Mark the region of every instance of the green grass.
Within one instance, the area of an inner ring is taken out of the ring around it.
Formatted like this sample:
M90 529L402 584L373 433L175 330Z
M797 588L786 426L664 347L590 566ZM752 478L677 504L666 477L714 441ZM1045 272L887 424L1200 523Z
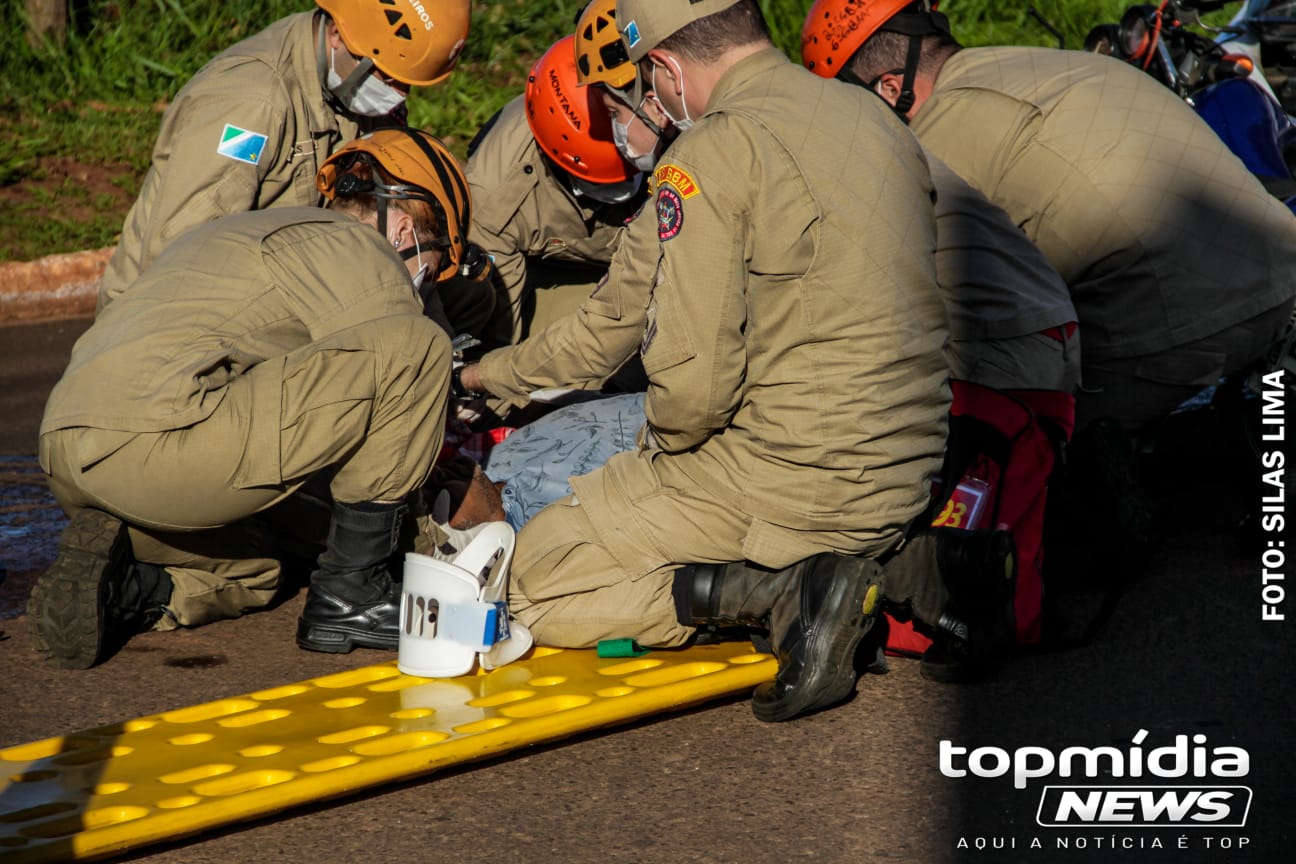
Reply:
M0 28L0 258L23 258L112 244L124 213L122 203L101 193L82 196L72 183L51 190L41 162L58 156L105 167L111 172L110 182L133 198L147 164L160 119L160 108L213 55L286 15L315 7L309 0L88 0L70 5L79 9L64 44L29 45L25 32L22 0L0 0L5 28ZM553 41L571 30L581 0L475 0L470 41L456 72L439 87L414 91L409 103L411 123L436 133L460 156L481 123L522 90L529 67ZM1055 36L1027 14L1028 3L1011 0L946 0L941 8L951 17L956 35L967 45L1006 44L1056 45ZM1127 4L1121 0L1036 0L1038 11L1064 32L1068 47L1078 47L1092 25L1117 20ZM799 30L811 0L761 0L777 44L794 59L799 57ZM73 219L58 211L74 211Z

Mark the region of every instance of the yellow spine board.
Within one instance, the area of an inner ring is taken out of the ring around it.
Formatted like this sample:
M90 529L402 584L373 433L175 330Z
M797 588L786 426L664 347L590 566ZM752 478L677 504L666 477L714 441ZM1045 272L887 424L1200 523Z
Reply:
M598 659L594 652L538 648L521 660L490 672L450 679L427 679L401 674L394 661L0 750L0 858L8 864L99 858L373 786L427 774L446 767L739 692L773 678L778 666L771 656L752 653L747 642L654 652L635 659Z

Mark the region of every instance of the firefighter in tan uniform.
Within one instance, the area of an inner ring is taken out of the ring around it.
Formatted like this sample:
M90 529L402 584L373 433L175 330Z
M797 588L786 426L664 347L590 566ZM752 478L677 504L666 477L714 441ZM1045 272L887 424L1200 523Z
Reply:
M499 289L497 320L484 332L474 333L492 347L517 342L547 321L572 311L590 291L608 266L616 236L645 200L643 176L623 159L613 141L607 113L594 90L579 86L571 35L557 41L531 69L525 93L510 102L484 126L470 146L467 173L475 202L473 241L492 257ZM452 316L456 329L470 330Z
M842 78L875 89L906 118L925 147L1002 209L1026 232L1067 282L1079 316L1083 370L1077 401L1077 429L1108 416L1132 431L1168 413L1182 401L1261 357L1282 333L1296 292L1296 223L1182 99L1141 71L1111 58L1079 52L1025 47L961 48L949 34L948 21L925 4L899 0L817 0L807 17L802 53L817 75Z
M129 287L171 241L188 229L230 214L273 207L315 207L322 201L314 179L325 158L366 129L384 125L403 125L403 104L410 87L436 84L451 72L469 31L469 0L424 0L425 21L408 3L391 4L373 0L318 0L316 11L289 16L221 53L202 68L179 92L166 111L141 191L125 220L118 246L104 273L97 306L100 310Z
M314 477L326 481L334 503L326 545L313 574L297 637L303 648L336 652L362 646L396 648L399 596L386 569L407 511L405 497L426 480L443 438L451 361L449 336L423 314L419 294L462 263L468 218L467 184L452 154L428 134L403 128L383 130L349 144L324 164L318 183L331 208L276 208L228 216L196 229L169 246L147 272L106 309L76 345L68 367L49 399L41 426L40 459L54 493L71 518L55 562L34 588L28 607L37 646L63 667L89 667L131 634L155 625L198 624L263 606L273 597L278 570L243 547L253 517L289 498Z
M1036 246L1003 213L935 156L927 155L936 196L937 249L936 254L937 277L950 317L950 341L947 352L952 378L999 390L1051 390L1072 394L1080 378L1080 345L1074 328L1077 316L1065 283Z
M909 122L926 149L1002 209L1035 243L1066 282L1078 315L1082 367L1069 469L1053 481L1048 520L1078 545L1062 558L1082 558L1100 538L1102 567L1136 569L1152 547L1151 508L1135 472L1133 435L1196 393L1262 358L1283 331L1296 289L1296 224L1209 127L1176 95L1140 70L1105 56L1027 47L961 48L950 34L948 21L924 0L817 0L808 13L802 33L802 61L817 74L857 84L878 94Z
M1079 379L1079 343L1074 328L1076 314L1065 283L1029 239L998 209L941 162L928 156L936 193L936 273L950 316L950 342L946 350L953 377L998 389L1038 389L1072 393ZM575 313L557 321L511 349L491 352L464 379L520 408L534 390L558 387L584 387L604 379L639 349L639 331L647 308L650 279L623 278L613 285L601 284ZM614 112L613 132L623 156L643 172L654 172L660 144L673 138L668 121L661 117L651 91L646 91L620 39L614 36L615 0L593 0L578 21L575 43L579 81L602 90L609 110L627 116L622 124ZM614 254L620 269L655 263L655 236L651 230L628 231ZM627 149L637 131L639 149ZM641 289L633 297L627 289Z
M623 268L620 251L600 295L616 296L626 278L640 282L624 293L649 297L639 347L649 384L640 449L615 455L600 470L571 480L575 494L543 509L520 533L509 606L543 643L587 647L604 638L631 636L651 645L681 646L701 627L729 621L768 628L781 660L778 679L755 693L752 708L764 720L782 720L840 702L854 688L853 653L876 614L878 564L871 558L889 553L927 502L930 478L941 460L948 404L945 361L946 316L934 281L931 181L921 151L906 130L883 107L806 74L774 48L755 0L620 2L617 17L629 50L681 134L664 156L652 210L632 223L623 249L655 234L656 250ZM848 146L887 171L839 173L828 141Z
M477 364L464 370L465 380L472 381L472 390L460 389L459 396L469 398L478 390L487 391L512 408L527 406L532 391L550 387L588 389L605 383L620 370L635 370L657 253L657 232L649 225L637 231L625 231L613 240L609 251L623 277L609 286L605 275L574 311L531 329L527 338L510 349L492 351ZM651 174L664 147L675 137L675 130L641 80L615 25L615 0L593 0L578 18L574 44L578 84L595 92L609 116L613 140L622 157L639 171ZM619 383L638 391L640 380L637 370L621 374ZM630 276L631 268L648 269L646 276Z
M1074 421L1072 398L1081 370L1075 311L1064 283L1040 252L1004 214L936 158L927 157L936 194L936 275L951 324L946 356L955 390L973 385L1007 392L1015 404L1031 404L1049 440L1067 435ZM601 285L576 314L553 323L518 346L492 352L460 373L471 389L489 391L517 408L527 404L530 392L547 388L585 386L607 378L637 349L651 294L650 274L637 278L627 275L656 264L655 226L633 223L616 252L612 269L627 276ZM886 594L933 629L951 607L951 588L960 596L1012 589L1002 584L1003 556L1014 553L1000 538L942 529L911 534L902 554L891 558L886 567ZM1022 530L1013 530L1020 579L1026 567L1037 573L1041 559L1039 529L1047 477L1038 477L1041 512L1028 513ZM975 674L972 669L954 668L965 646L948 644L946 634L937 631L939 647L924 658L923 672L931 677ZM972 527L957 520L945 520L952 529ZM668 164L656 178L662 183L672 170ZM983 396L970 404L985 404Z
M929 158L932 183L938 194L935 209L937 240L935 255L938 282L950 317L950 339L946 353L952 377L999 389L1039 389L1073 393L1080 376L1079 341L1072 326L1077 318L1065 284L1037 249L1002 213L936 158ZM490 352L462 374L470 389L487 391L518 408L528 403L530 392L547 388L584 386L605 379L638 349L652 282L641 275L655 264L656 235L651 228L639 228L634 221L615 250L613 267L623 273L641 271L637 277L602 282L575 313L552 323L517 346ZM668 167L654 174L658 184L669 175Z
M629 62L628 52L616 26L616 0L592 0L578 18L574 44L578 84L594 88L609 114L613 140L624 159L646 175L652 172L661 153L675 136L675 128L662 113L653 93L646 89L635 65Z

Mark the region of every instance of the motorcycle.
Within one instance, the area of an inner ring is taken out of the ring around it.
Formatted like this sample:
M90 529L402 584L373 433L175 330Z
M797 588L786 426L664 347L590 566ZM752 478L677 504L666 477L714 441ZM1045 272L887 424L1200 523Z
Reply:
M1225 8L1234 0L1166 0L1158 5L1140 4L1128 7L1119 23L1097 24L1085 38L1084 49L1112 56L1136 66L1161 82L1191 105L1270 191L1296 213L1296 126L1284 109L1273 86L1264 73L1264 45L1269 43L1271 60L1280 47L1288 52L1290 61L1296 62L1296 18L1255 10L1268 0L1248 0L1242 12L1226 27L1212 28L1203 23L1200 15ZM1296 103L1296 80L1283 77L1276 92L1289 93ZM1253 35L1262 52L1261 67L1257 67L1246 40ZM1281 5L1296 12L1296 0L1289 0ZM1219 34L1215 39L1189 27Z
M1229 23L1229 30L1233 31L1224 44L1228 49L1246 53L1258 61L1264 72L1260 79L1267 83L1285 112L1290 115L1296 114L1296 2L1289 0L1244 0L1242 8Z

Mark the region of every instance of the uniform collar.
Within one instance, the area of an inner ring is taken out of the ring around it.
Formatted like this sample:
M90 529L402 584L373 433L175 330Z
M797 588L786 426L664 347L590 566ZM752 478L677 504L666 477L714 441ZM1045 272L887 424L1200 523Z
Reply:
M760 75L790 62L780 49L774 46L770 46L740 60L722 74L711 93L706 111L702 116L710 113L726 99L730 93L741 88L748 81Z
M315 132L339 129L338 116L331 106L319 77L316 52L318 38L312 23L318 20L320 28L324 26L323 16L319 11L298 14L292 23L288 43L290 47L292 75L298 82L305 97L304 104L309 120L310 131Z

